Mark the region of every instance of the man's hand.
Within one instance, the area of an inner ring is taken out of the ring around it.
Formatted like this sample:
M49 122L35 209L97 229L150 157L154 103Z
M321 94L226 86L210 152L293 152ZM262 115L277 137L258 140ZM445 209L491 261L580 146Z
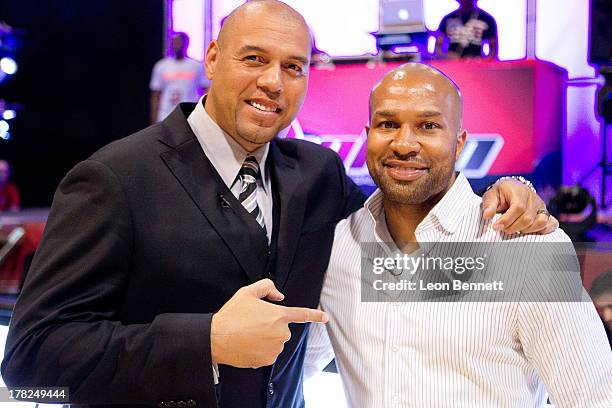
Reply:
M269 279L264 279L239 289L229 301L212 317L211 332L211 348L212 362L216 364L225 364L240 368L256 368L273 364L291 336L288 323L304 323L308 322L327 323L328 319L327 314L320 310L295 307L287 307L271 304L261 299L266 298L272 301L280 301L285 297L275 287L273 282Z
M556 218L545 213L538 214L539 210L546 209L546 205L542 199L528 187L516 180L507 179L496 182L483 196L482 206L484 219L490 219L498 212L503 214L493 225L494 230L502 230L507 233L511 234L519 232L524 233L534 233L547 234L556 230L559 224Z

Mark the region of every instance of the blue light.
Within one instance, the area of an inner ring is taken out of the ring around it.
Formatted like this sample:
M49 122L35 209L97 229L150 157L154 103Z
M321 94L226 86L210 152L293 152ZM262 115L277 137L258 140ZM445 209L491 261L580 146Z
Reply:
M0 70L9 75L12 75L16 73L18 68L16 63L12 58L8 57L3 57L5 58L0 59Z
M9 140L11 136L9 132L10 126L7 121L1 120L0 121L0 138L5 140Z
M16 117L16 113L15 110L5 110L2 116L4 120L10 120L15 118Z

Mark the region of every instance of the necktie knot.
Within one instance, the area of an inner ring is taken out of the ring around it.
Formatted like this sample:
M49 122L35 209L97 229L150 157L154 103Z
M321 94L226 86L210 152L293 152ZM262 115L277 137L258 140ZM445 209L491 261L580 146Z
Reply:
M259 166L257 161L254 156L248 156L245 160L240 170L239 175L244 183L249 184L256 182L256 181L259 176Z

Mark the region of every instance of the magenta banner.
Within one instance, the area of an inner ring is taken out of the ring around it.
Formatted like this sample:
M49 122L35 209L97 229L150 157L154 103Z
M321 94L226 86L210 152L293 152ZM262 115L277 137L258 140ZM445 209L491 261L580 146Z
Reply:
M457 166L469 178L475 179L506 174L532 174L544 156L560 152L564 128L564 100L566 77L565 71L551 64L539 61L493 62L483 61L445 61L432 63L455 81L461 90L464 101L463 123L469 134L467 144ZM373 66L362 64L338 65L332 68L311 69L308 94L300 114L287 136L307 139L324 145L338 152L343 159L348 172L360 185L371 185L365 162L366 137L364 128L368 120L368 97L371 88L386 72L400 63L389 63Z

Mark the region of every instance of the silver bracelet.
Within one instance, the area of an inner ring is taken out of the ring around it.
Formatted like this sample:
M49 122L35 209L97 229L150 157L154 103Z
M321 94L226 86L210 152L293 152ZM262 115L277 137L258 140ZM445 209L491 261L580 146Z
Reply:
M493 186L501 181L509 179L518 181L528 187L533 193L537 194L537 192L535 188L531 182L529 180L522 176L503 176L495 181L493 184L489 185L486 189L486 191L490 190Z

